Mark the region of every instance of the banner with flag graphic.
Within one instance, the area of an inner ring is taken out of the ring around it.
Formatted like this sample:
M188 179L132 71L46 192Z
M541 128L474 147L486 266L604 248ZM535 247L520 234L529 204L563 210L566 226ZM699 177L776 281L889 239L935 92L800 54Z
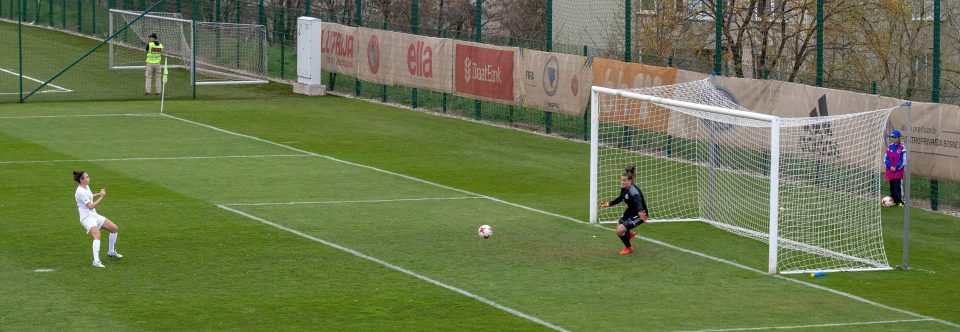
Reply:
M520 53L519 69L521 73L522 82L520 94L523 106L548 111L580 116L585 112L590 96L590 87L592 80L592 61L583 56L545 52L522 49Z

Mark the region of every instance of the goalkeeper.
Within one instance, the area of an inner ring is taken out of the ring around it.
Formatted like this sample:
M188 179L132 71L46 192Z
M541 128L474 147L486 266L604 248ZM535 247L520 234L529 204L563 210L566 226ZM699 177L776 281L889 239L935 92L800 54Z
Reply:
M155 80L155 90L157 95L161 95L162 83L161 61L163 46L163 44L159 42L157 35L154 33L149 36L149 42L146 47L147 54L146 59L146 70L145 74L146 78L145 87L145 94L148 95L151 93L151 82Z
M633 250L630 240L637 235L632 230L632 229L646 222L648 218L647 206L643 194L635 183L635 165L627 165L620 178L621 188L619 196L611 202L600 202L600 207L609 207L625 201L627 204L627 208L620 219L616 229L618 236L626 247L618 253L622 255L632 254Z

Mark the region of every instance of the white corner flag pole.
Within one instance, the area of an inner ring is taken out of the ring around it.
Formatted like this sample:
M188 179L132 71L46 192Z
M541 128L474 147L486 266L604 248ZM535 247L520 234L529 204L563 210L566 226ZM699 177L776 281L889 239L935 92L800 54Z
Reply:
M164 65L162 79L161 100L161 102L160 113L163 114L164 101L166 89L165 88L168 78L168 73L167 60L168 59L164 58Z

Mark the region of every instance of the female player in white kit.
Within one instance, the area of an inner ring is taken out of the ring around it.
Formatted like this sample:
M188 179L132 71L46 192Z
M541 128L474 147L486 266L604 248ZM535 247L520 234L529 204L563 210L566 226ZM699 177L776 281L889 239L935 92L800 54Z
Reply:
M80 222L93 239L92 249L93 255L93 259L92 266L98 268L105 268L99 259L100 239L100 227L105 228L110 232L109 239L108 257L115 259L119 259L124 256L116 252L115 247L118 231L118 226L105 217L98 214L96 208L106 195L105 189L101 189L99 193L93 194L89 188L90 179L89 174L82 170L73 171L74 180L79 184L75 193L75 198L79 212Z

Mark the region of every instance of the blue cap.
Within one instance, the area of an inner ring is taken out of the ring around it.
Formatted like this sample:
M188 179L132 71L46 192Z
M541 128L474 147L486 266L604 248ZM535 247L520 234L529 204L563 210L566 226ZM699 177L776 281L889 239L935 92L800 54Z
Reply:
M893 130L890 135L891 138L900 138L901 136L901 132L898 130Z

